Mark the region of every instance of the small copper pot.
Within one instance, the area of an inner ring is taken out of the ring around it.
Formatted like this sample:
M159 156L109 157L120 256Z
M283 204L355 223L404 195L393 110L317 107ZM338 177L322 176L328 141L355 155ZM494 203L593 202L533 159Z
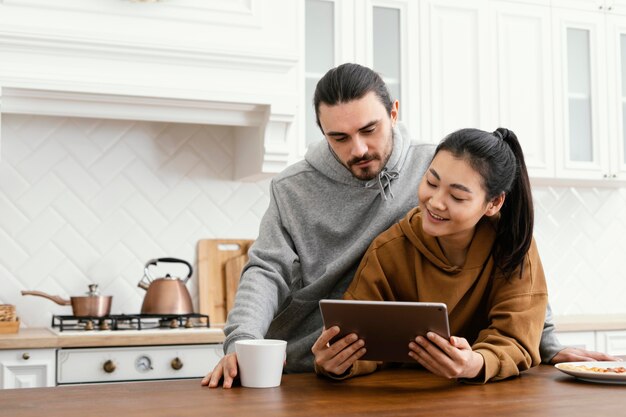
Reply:
M73 296L68 300L56 295L52 295L39 291L22 291L21 295L32 295L46 298L60 305L72 305L73 315L77 317L103 317L109 315L111 307L112 296L102 296L98 294L97 284L91 284L89 287L89 292L84 296Z

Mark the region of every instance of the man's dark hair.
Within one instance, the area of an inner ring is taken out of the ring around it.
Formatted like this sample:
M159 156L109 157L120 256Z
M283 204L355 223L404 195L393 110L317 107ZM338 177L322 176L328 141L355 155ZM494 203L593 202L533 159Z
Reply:
M393 104L386 86L380 75L369 68L353 63L346 63L328 71L320 80L317 84L313 99L315 110L317 123L321 130L319 119L319 108L321 103L332 106L340 103L344 103L359 99L363 97L370 92L374 92L380 101L390 114Z

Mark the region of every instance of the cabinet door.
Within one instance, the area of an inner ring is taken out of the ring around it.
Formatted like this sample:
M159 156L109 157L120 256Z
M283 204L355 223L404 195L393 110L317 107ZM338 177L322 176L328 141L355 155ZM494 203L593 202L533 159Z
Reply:
M556 332L556 335L560 343L565 346L580 348L588 350L595 350L597 349L595 337L595 332L591 331L581 331L579 332L576 331L572 332Z
M553 15L555 101L556 173L558 177L569 178L600 179L608 177L610 169L608 157L607 76L606 62L604 13L596 12L583 12L554 8Z
M554 165L554 141L552 63L550 20L550 7L495 1L490 4L491 13L489 26L494 30L491 39L497 77L498 94L496 112L499 126L507 127L516 133L524 151L526 163L531 177L553 177L555 172Z
M50 387L55 385L55 349L34 349L32 350L12 350L0 351L0 388L25 388Z
M417 40L410 44L411 39L415 38L416 25L409 25L409 19L416 21L417 6L413 0L370 0L364 1L344 0L305 0L304 72L305 78L303 111L300 116L304 118L304 140L298 149L298 157L303 157L309 144L323 139L323 135L316 124L315 112L312 102L316 85L320 78L331 68L346 62L356 62L367 66L380 73L390 89L391 97L401 100L400 118L404 121L418 125L417 104L418 100L417 77L411 73L411 65L417 65Z
M626 176L626 62L626 15L619 15L615 13L607 13L606 22L607 44L607 80L609 84L608 92L609 96L609 125L610 134L608 138L610 143L610 170L608 174L611 178L625 180Z
M597 350L607 353L611 355L626 355L626 331L602 331L597 333Z
M423 100L421 107L425 116L422 120L422 138L435 142L439 141L447 134L460 128L475 127L487 130L495 130L497 122L491 109L493 101L494 83L494 73L488 59L490 55L488 49L487 1L479 0L470 0L461 2L448 0L425 0L420 3L421 41L421 88Z
M322 134L316 123L316 119L313 104L313 95L317 83L327 70L335 66L337 50L336 43L338 26L336 22L337 15L341 13L338 2L326 0L305 0L305 50L304 69L305 81L304 126L304 142L298 151L299 155L303 156L308 145L323 138Z
M356 61L372 68L381 75L389 90L392 100L400 100L400 112L399 117L408 127L410 132L414 135L413 128L417 129L420 124L421 115L418 109L419 99L419 86L418 67L419 45L418 25L414 23L418 21L418 3L410 0L367 0L356 2L355 20L355 39L361 39L365 42L356 42L355 53Z

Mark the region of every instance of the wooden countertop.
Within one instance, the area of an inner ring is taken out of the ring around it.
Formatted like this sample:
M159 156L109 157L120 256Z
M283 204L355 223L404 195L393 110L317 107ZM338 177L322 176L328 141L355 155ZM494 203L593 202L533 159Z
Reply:
M555 327L557 331L567 332L576 331L601 331L626 330L626 315L571 315L567 316L555 316L554 321Z
M57 333L45 328L26 328L21 330L16 334L0 334L0 349L19 349L74 347L136 346L149 345L200 344L222 343L225 338L221 328L207 328L168 330L145 330L139 331L127 330L112 332L103 331L93 332L66 332Z
M47 417L98 417L122 416L126 417L217 416L307 416L320 415L363 416L400 416L433 415L448 417L481 415L510 417L544 415L554 417L562 417L624 414L624 386L582 382L560 372L552 366L540 365L517 378L483 385L467 385L437 377L423 370L396 369L383 371L341 382L336 382L317 377L312 373L284 375L280 388L258 389L236 387L230 390L201 387L198 379L188 380L71 386L47 388L3 390L2 395L2 414L14 417L31 417L43 414Z

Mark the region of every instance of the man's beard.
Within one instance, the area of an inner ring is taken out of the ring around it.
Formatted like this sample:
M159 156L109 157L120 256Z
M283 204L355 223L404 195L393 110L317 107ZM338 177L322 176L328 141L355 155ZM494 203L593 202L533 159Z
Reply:
M393 147L393 130L390 133L390 145L389 149L385 149L386 155L381 156L379 153L367 153L361 157L351 159L344 165L352 174L356 179L368 181L376 178L385 167L391 155ZM363 169L356 167L355 169L353 165L363 162L374 160L383 161L375 172L372 168L368 167Z

